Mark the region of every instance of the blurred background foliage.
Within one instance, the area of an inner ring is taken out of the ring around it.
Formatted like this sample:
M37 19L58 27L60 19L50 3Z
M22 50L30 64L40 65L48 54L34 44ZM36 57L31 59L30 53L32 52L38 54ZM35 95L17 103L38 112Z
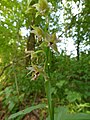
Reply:
M34 26L41 27L45 34L49 33L50 34L57 33L57 37L59 40L59 44L64 43L61 45L66 47L63 49L58 46L59 53L57 53L51 49L51 60L50 67L52 91L55 106L62 105L68 106L71 112L83 112L90 113L90 17L90 4L88 0L48 0L49 7L47 12L45 10L46 8L37 8L38 0L1 0L0 3L0 105L1 117L2 115L2 109L5 113L5 119L9 115L23 109L28 106L31 106L37 103L43 102L47 102L45 98L45 94L44 83L43 75L40 75L36 80L32 81L32 77L31 73L29 74L29 70L26 68L30 66L31 57L28 51L35 51L40 49L40 45L43 41L43 39L38 39L37 36L40 38L41 33L36 33L39 35L35 36L31 31ZM75 57L71 52L68 56L67 51L67 45L63 42L62 38L67 41L67 39L73 40L77 55ZM39 58L40 65L42 65L44 61L43 54L38 54ZM46 24L46 20L48 20L48 24ZM19 120L22 118L16 118ZM45 5L40 5L42 7ZM52 44L52 41L49 42Z

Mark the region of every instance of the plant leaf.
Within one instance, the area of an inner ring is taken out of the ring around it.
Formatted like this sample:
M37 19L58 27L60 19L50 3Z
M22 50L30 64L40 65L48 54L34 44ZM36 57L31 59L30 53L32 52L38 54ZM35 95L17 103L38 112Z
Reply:
M32 1L33 0L27 0L28 8L29 6Z
M75 114L69 113L69 112L68 108L63 106L59 106L59 107L55 109L55 113L54 118L56 120L90 120L90 114L82 113L73 113ZM50 120L49 117L45 120Z
M36 109L43 108L47 107L46 106L46 104L40 104L35 106L29 107L27 108L14 114L10 115L11 116L7 119L9 120L17 117L17 116L24 115L31 112L32 111Z

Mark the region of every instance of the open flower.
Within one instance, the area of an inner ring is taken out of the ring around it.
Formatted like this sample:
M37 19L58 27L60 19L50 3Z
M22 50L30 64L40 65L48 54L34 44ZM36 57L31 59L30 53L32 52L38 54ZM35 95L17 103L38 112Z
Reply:
M44 37L44 32L40 27L36 27L32 26L33 30L30 32L33 33L37 36L39 41L41 41L42 37Z
M56 36L56 33L54 33L50 35L47 33L45 40L48 44L49 48L50 47L57 52L58 52L57 45L55 44L59 42L59 41Z
M38 16L40 13L41 15L45 15L49 10L49 6L47 0L39 0L39 2L38 3L33 5L33 7L35 7L38 12Z
M42 66L33 65L32 63L32 66L26 68L31 71L26 75L31 74L32 74L32 79L30 80L36 80L39 76L40 74L43 75L44 78L47 79L48 79L48 78Z

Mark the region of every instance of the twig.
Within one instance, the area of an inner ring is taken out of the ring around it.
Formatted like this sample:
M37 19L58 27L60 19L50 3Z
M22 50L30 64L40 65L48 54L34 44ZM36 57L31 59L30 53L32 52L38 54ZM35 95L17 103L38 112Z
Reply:
M1 77L6 69L12 65L12 63L9 64L5 66L0 74L0 78Z

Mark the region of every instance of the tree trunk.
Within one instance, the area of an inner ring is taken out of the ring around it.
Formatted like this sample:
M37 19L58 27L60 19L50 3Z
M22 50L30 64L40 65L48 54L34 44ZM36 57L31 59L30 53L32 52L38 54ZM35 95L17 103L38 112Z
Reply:
M78 24L77 28L78 26L77 33L78 33L77 36L78 34L77 39L77 61L79 61L80 55L80 44L81 40L80 35L80 23L79 20L77 26Z
M28 37L27 44L27 51L34 51L35 49L35 38L33 33L30 33L30 36ZM26 66L30 65L31 63L31 56L30 54L27 58L26 56Z
M79 61L80 51L80 42L81 41L77 40L77 61Z

